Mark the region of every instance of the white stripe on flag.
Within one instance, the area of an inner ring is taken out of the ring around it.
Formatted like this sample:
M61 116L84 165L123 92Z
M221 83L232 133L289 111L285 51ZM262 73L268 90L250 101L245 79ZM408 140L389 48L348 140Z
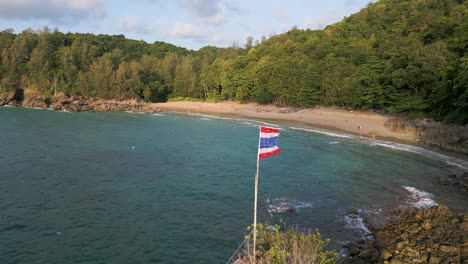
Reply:
M260 138L266 138L279 137L279 133L260 133Z
M268 152L272 152L278 149L278 146L273 146L275 147L267 148L260 148L259 154L268 153Z

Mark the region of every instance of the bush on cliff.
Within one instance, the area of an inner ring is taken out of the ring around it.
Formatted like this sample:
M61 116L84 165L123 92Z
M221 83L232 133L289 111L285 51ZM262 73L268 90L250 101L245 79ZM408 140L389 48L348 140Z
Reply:
M284 225L279 225L271 226L267 224L257 224L257 259L255 263L260 264L287 264L291 263L300 264L306 263L323 264L336 263L338 255L335 250L330 250L324 249L331 240L327 239L322 240L320 233L317 231L313 233L310 229L305 232L300 232L297 227L293 227L286 229ZM238 260L238 263L252 263L253 239L253 231L246 238L246 246L243 253L244 257Z

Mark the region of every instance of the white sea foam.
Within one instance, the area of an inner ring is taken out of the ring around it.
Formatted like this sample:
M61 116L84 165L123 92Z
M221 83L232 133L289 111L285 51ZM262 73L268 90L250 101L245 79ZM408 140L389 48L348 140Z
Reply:
M156 113L151 114L154 116L162 116L165 114Z
M299 212L300 210L301 209L306 208L310 208L314 205L312 203L295 200L290 200L286 198L275 198L270 202L268 199L267 202L268 204L267 209L270 214L277 213L284 213Z
M419 147L415 146L396 143L385 141L378 140L370 144L373 146L380 146L390 148L395 150L399 150L419 154L431 158L442 161L452 166L456 166L464 170L468 170L468 162L460 159L455 158L442 154Z
M244 121L240 122L244 125L252 127L259 127L257 126L259 125L252 122Z
M8 108L12 108L14 106L8 105L3 105L2 107Z
M354 136L340 133L334 132L332 132L325 130L314 128L293 127L290 127L290 129L302 131L305 131L315 133L322 134L334 137L345 138L355 138Z
M455 158L429 150L420 147L409 145L380 140L367 140L361 140L359 141L365 144L369 144L371 146L377 146L384 147L396 150L409 152L414 153L445 162L449 165L458 167L459 168L468 171L468 162L460 159ZM354 139L358 140L361 139L357 136L335 132L331 132L326 130L314 128L296 127L290 127L290 129L309 132L322 134L333 137Z
M179 113L186 114L193 116L197 116L201 118L217 119L224 120L233 120L234 118L222 116L212 115L205 114L193 113L185 113L181 112Z
M455 166L465 170L467 170L467 167L464 166L460 164L453 162L449 160L445 160L446 163L452 166Z
M333 145L341 143L338 141L330 141L332 142L328 142L328 144Z
M25 107L23 108L31 109L40 110L44 110L44 108L38 107L37 107L23 106Z
M146 112L140 111L125 111L126 113L133 114L137 114L141 115L146 114Z
M256 121L261 124L262 124L276 128L281 129L277 124L275 124L267 122L261 121Z
M403 186L403 188L407 190L410 194L410 196L407 202L412 206L418 208L427 208L432 207L438 205L438 203L432 199L434 198L433 194L423 191L417 189L413 187L407 186Z
M359 210L358 209L357 213L353 213L349 214L344 217L345 225L345 227L349 229L353 229L357 230L361 233L362 233L363 238L365 238L370 235L372 234L365 223L361 213L363 211Z

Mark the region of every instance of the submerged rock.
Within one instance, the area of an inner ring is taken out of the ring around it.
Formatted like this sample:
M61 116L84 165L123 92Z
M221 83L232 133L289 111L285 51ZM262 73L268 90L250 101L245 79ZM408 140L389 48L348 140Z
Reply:
M438 179L438 183L445 186L454 186L458 188L465 193L468 192L468 172L463 172L465 173L457 174L452 174L445 176L443 176Z

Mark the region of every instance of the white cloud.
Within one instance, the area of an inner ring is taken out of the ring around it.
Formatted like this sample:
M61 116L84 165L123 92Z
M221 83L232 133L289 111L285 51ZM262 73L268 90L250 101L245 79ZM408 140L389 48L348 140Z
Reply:
M204 29L203 31L201 28L189 23L176 23L172 29L169 33L170 36L178 38L185 38L198 40L203 41L207 39L208 39L211 34L208 30Z
M105 13L104 10L103 0L0 0L0 17L5 18L22 20L29 19L44 19L61 23L65 23L76 22L77 19L83 19L91 17L103 17Z
M120 21L119 25L119 29L124 32L127 33L137 33L146 35L150 33L151 30L147 23L146 23L138 17L131 15L126 17L125 17Z
M347 15L350 15L344 10L338 10L340 11L330 12L325 12L320 16L313 18L305 18L303 19L303 23L304 24L299 27L305 28L316 29L322 29L327 25L340 21Z
M227 8L225 4L224 4L222 0L179 0L179 5L187 11L190 17L198 20L199 22L211 24L220 24L224 23L227 19Z
M163 34L172 39L183 39L193 41L205 45L211 45L226 46L231 44L238 38L234 38L218 30L211 29L213 28L200 27L194 24L186 23L182 23L178 22L168 31Z

